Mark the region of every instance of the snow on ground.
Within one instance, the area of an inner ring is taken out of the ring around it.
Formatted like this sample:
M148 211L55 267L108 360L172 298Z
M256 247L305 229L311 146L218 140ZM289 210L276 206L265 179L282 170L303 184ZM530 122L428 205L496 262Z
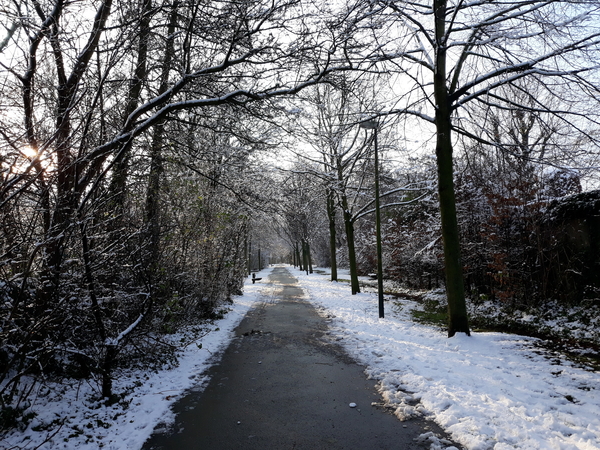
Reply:
M449 339L443 330L412 322L410 311L420 305L410 300L397 303L386 301L386 319L379 319L376 293L365 293L352 296L346 283L332 283L326 276L315 274L308 275L298 270L290 269L307 293L310 301L319 306L323 315L330 318L331 336L345 346L348 352L367 367L367 374L380 381L380 390L386 402L401 420L416 415L423 415L438 423L458 443L471 450L544 449L568 450L575 449L587 450L600 449L600 374L577 367L566 359L547 354L534 346L536 339L516 335L496 333L473 333L471 337L461 334Z
M386 302L386 319L378 319L376 293L365 293L352 296L347 283L333 283L325 276L316 273L309 276L290 267L308 296L330 323L331 337L344 345L348 352L365 365L369 376L380 381L380 390L387 405L393 408L400 420L419 414L437 422L454 440L470 450L551 450L585 450L600 449L600 375L581 369L563 358L545 354L534 346L536 339L514 335L495 333L474 333L470 338L460 334L449 340L441 329L412 322L410 311L420 306L415 302L407 300L400 303ZM115 392L129 392L122 403L108 408L89 400L98 391L88 384L43 386L32 409L38 413L25 431L11 434L0 444L0 448L24 448L89 450L100 448L114 450L139 449L157 424L170 421L170 407L187 389L203 384L202 374L233 336L233 330L262 292L271 290L263 281L259 284L246 283L244 295L236 298L229 313L211 326L211 332L199 340L203 346L189 345L183 353L177 368L151 373L126 373L115 380ZM44 426L56 419L66 421L54 435L43 430ZM441 440L431 439L431 450L444 448ZM257 276L265 278L270 270L265 270Z
M33 449L48 450L52 449L95 450L99 448L110 450L121 450L140 449L158 423L168 423L172 415L170 407L185 391L193 387L201 388L206 381L201 374L212 364L216 362L214 357L233 338L233 331L247 312L260 297L261 292L270 289L264 284L254 284L247 280L243 296L236 297L224 318L211 324L209 333L187 346L180 356L177 367L152 373L131 371L119 374L114 381L113 388L116 393L128 392L123 402L107 407L92 400L98 394L98 387L87 384L47 384L39 387L37 397L29 410L38 413L24 432L16 432L4 437L0 444L0 449ZM65 420L59 429L46 430L48 423ZM266 278L271 268L256 275ZM172 337L176 343L180 339L178 335Z

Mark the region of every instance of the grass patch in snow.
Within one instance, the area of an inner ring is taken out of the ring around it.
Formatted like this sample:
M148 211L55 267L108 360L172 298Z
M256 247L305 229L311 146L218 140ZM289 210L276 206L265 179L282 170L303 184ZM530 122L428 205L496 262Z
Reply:
M435 326L445 327L448 323L448 319L447 306L439 299L431 295L427 295L420 302L422 309L413 309L411 313L414 320L419 323L437 325Z

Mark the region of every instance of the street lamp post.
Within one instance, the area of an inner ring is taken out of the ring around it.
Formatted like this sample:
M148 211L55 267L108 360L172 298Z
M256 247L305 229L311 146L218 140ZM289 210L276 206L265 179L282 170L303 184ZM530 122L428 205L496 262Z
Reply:
M384 318L384 307L383 284L382 257L381 228L380 211L379 178L378 142L377 140L378 134L378 123L374 120L368 120L360 123L360 127L366 129L372 129L374 134L374 154L375 176L375 203L376 225L377 267L378 294L379 316L380 318Z

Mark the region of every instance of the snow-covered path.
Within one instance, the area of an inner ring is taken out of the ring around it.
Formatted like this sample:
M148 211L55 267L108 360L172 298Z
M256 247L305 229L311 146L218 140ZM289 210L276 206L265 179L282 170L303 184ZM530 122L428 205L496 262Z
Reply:
M424 419L400 423L392 414L371 404L379 399L372 380L366 380L363 367L347 356L342 347L330 341L326 321L306 299L305 294L285 267L276 267L268 277L274 288L274 297L267 298L246 315L235 332L236 336L223 355L219 363L208 372L211 378L203 392L191 392L173 406L177 414L174 426L166 433L156 433L144 445L143 450L241 449L246 450L340 450L344 449L369 450L428 450L430 446L422 437L440 429Z
M413 323L409 310L419 305L405 300L398 307L386 301L386 319L378 319L376 294L368 293L351 296L347 283L331 283L326 276L316 274L308 275L290 268L313 303L320 308L322 314L330 317L331 336L345 346L348 352L367 366L369 375L381 381L381 393L400 419L419 413L436 422L449 432L454 440L471 450L543 449L562 450L585 450L600 449L600 374L576 367L566 359L544 354L534 348L535 339L496 333L475 333L470 338L460 335L449 340L441 329ZM209 334L200 340L201 346L189 345L183 353L178 367L154 373L134 372L122 373L115 382L115 391L126 393L121 404L105 407L89 400L98 389L87 382L68 385L48 385L40 387L37 399L30 409L38 414L25 430L8 435L0 444L0 449L21 448L93 450L100 447L112 450L139 449L157 424L171 416L170 406L186 390L202 382L202 373L213 362L210 358L231 341L233 330L259 297L269 286L247 282L244 296L237 298L225 318L211 325ZM54 421L64 423L56 433L45 427ZM446 449L442 443L432 438L431 450ZM271 270L265 270L259 277L265 278Z
M331 316L332 334L341 341L350 354L368 366L369 375L381 381L381 391L386 401L395 408L399 419L420 413L430 417L452 435L453 439L472 450L543 449L600 449L600 374L576 367L564 358L551 357L536 350L533 344L535 339L514 335L495 333L474 333L470 338L460 334L449 340L443 331L412 322L409 311L419 305L405 300L398 306L386 301L386 319L378 319L376 294L369 293L350 296L346 283L331 283L326 276L313 274L309 276L298 270L293 271L313 302L323 307L323 313Z

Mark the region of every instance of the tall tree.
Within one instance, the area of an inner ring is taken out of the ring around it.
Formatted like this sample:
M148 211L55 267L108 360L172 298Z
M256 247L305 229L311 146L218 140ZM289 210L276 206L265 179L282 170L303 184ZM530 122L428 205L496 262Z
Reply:
M456 212L453 176L453 140L458 133L479 140L483 138L468 132L463 125L468 116L468 106L473 103L495 104L502 108L501 87L529 79L537 80L535 86L556 97L589 98L580 105L590 106L590 95L599 92L591 73L597 66L595 50L600 41L599 8L594 2L552 1L465 2L461 0L432 0L427 2L379 1L377 14L370 10L370 17L377 21L372 32L382 59L392 61L404 89L390 110L424 120L432 125L436 136L435 151L436 155L449 313L449 337L460 331L469 334ZM583 128L586 120L595 120L596 114L585 116L583 110L565 112L539 99L533 106L534 110L552 112L575 128ZM395 28L384 36L379 32L384 16L388 27ZM519 105L531 110L532 105ZM368 7L373 10L375 6L371 2Z

